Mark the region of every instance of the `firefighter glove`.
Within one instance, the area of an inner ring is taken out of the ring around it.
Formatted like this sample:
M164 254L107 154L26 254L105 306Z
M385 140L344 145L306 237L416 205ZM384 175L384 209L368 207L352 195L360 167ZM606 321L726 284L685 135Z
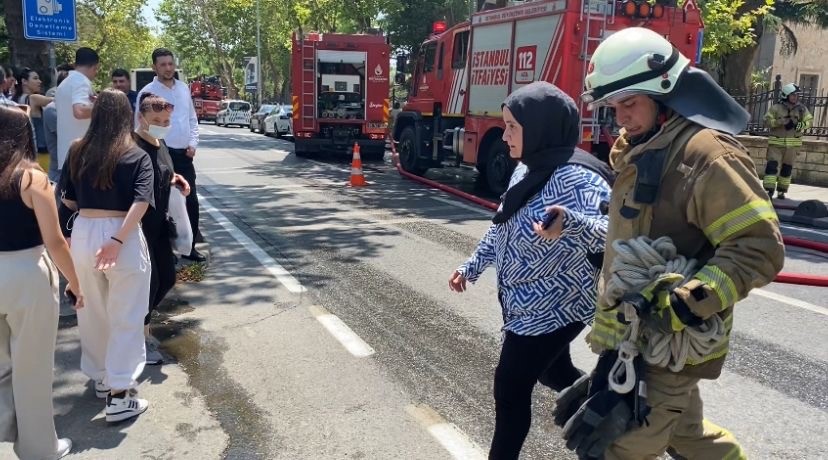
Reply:
M804 130L805 128L805 124L804 122L800 122L796 124L796 131L800 131L800 132Z
M670 334L683 330L689 324L681 319L687 317L686 313L690 313L691 321L694 316L683 302L674 294L670 292L670 287L684 279L682 275L673 273L665 273L658 277L638 292L625 295L621 300L632 305L641 321L652 330ZM674 303L679 304L680 312L673 308Z
M606 449L629 429L632 424L633 412L629 399L629 395L621 395L609 389L604 389L589 398L567 422L563 430L563 435L568 449L575 451L579 459L601 459Z
M788 121L784 126L786 130L790 130L795 128L796 126L796 125L792 120L788 120Z
M566 423L577 411L584 403L587 400L591 378L591 375L583 375L570 386L560 392L557 397L556 401L556 405L553 411L554 422L558 427L563 427Z

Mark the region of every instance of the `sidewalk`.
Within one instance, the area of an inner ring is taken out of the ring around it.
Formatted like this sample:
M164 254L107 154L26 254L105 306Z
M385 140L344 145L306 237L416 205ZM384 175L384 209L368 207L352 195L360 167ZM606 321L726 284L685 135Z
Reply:
M783 200L774 199L774 203L797 206L800 202L808 200L817 200L828 203L828 188L796 184L791 184L789 191L786 195L790 197Z
M55 356L55 364L53 392L57 437L69 437L73 442L73 449L67 459L111 460L117 458L126 460L150 458L155 459L220 459L229 439L208 409L201 394L190 386L187 375L180 365L146 366L140 380L139 395L150 402L149 410L136 419L112 425L105 422L103 412L105 401L96 397L90 381L80 370L80 347L76 316L60 317ZM10 443L0 443L0 459L17 459ZM168 297L176 297L174 292Z

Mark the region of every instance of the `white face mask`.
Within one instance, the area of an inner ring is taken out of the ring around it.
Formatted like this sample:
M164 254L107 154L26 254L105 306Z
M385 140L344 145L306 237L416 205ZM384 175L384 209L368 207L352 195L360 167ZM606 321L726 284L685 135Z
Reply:
M149 135L157 139L164 139L167 135L171 127L164 127L156 125L149 125L147 131Z

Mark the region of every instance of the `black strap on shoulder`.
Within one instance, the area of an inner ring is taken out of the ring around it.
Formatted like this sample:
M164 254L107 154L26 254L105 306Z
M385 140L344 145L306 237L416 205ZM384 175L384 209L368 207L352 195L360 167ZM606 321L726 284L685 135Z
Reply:
M662 178L662 174L669 151L669 147L661 149L645 152L636 158L634 162L637 168L637 174L634 192L634 201L643 204L652 204L656 201Z

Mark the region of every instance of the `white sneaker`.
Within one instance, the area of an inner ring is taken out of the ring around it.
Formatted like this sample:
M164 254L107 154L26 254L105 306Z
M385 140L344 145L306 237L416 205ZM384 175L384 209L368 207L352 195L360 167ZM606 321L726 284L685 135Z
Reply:
M148 401L134 396L132 392L127 391L123 398L114 398L108 395L105 413L107 422L111 423L123 421L137 416L146 411L148 407Z
M56 459L60 459L64 457L71 451L72 447L72 441L68 438L62 438L58 439L58 443L56 455Z
M95 381L95 390L96 396L100 399L106 399L109 394L111 390L110 387L106 386L102 381Z

